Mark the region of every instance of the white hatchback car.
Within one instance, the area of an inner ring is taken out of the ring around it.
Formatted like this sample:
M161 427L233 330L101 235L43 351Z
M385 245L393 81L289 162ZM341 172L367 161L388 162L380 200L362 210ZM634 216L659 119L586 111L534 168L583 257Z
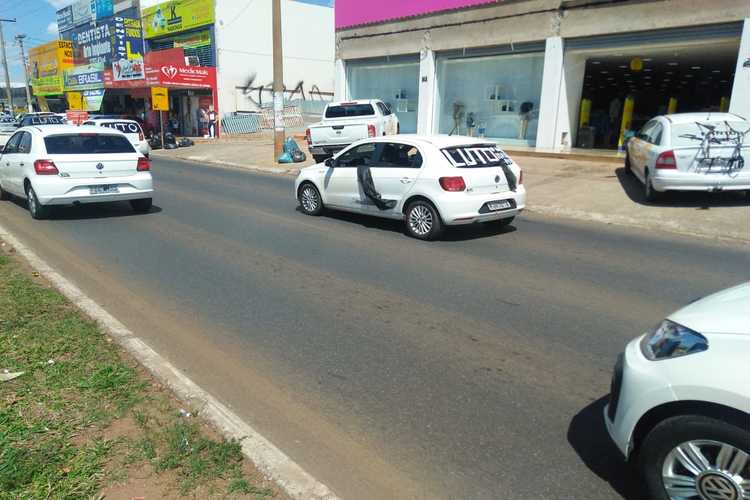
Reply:
M746 165L750 160L750 122L737 115L729 113L687 113L658 116L651 120L628 142L625 163L625 172L634 174L644 185L645 196L648 201L656 201L660 193L671 190L680 191L750 191L750 165Z
M671 315L652 331L631 342L618 360L613 378L609 404L605 409L606 426L613 440L625 456L637 462L651 498L657 499L750 500L750 289L750 283L745 283L694 302Z
M119 131L91 126L50 125L42 127L25 127L20 129L9 139L0 156L0 198L8 193L27 199L30 213L34 219L45 218L50 205L128 201L135 211L148 211L152 204L153 185L149 160L136 150L124 134Z
M146 138L140 125L137 121L128 119L92 119L83 123L83 125L96 125L117 130L125 134L136 149L138 151L146 157L149 157L151 150L150 146Z
M429 240L438 237L444 225L449 226L485 222L507 225L525 208L526 196L521 169L496 144L472 137L397 135L361 140L351 145L326 162L302 169L295 183L295 194L303 212L312 215L319 215L325 207L391 219L405 220L408 233L415 238Z

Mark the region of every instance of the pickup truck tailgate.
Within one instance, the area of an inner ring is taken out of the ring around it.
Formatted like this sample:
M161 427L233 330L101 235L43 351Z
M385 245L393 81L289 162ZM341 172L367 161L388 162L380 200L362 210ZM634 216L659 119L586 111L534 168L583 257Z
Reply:
M312 145L315 146L350 144L358 140L368 137L368 125L361 123L349 123L343 122L338 124L311 126L310 130Z

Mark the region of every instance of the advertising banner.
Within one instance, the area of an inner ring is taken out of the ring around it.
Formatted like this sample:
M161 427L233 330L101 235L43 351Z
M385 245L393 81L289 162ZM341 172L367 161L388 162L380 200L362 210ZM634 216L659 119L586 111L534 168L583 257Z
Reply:
M58 31L61 32L65 31L74 27L72 6L69 5L57 11L56 15L58 27Z
M207 88L214 88L216 85L216 68L210 67L188 66L171 64L167 65L149 66L147 62L146 69L146 82L148 86L157 85L172 87Z
M78 0L71 5L72 11L73 22L73 26L77 26L92 21L92 8L90 0Z
M70 31L68 35L74 46L76 63L81 64L86 64L107 63L111 61L112 55L113 24L110 20L109 22L104 22L94 27L86 26L76 28Z
M113 61L112 66L112 80L116 81L131 80L141 80L145 78L145 68L143 59L139 57L140 58L128 59L122 59Z
M85 90L102 88L104 84L104 65L100 64L92 64L81 66L76 66L66 71L65 72L64 84L65 90Z
M65 70L73 66L73 53L72 44L67 41L52 41L29 50L29 68L34 95L41 96L63 94L63 74Z
M335 24L337 29L360 25L385 21L406 17L410 17L485 4L496 3L498 0L380 0L376 2L364 2L360 0L336 0L335 7Z
M83 109L86 111L99 111L101 107L105 93L105 89L101 88L97 89L84 90L82 93L82 97Z
M58 26L58 31L62 33L74 27L94 21L110 17L114 15L114 7L113 0L77 0L73 4L58 10L56 14Z
M201 26L213 24L214 20L214 0L171 0L145 9L142 15L145 38L153 38L192 29Z
M141 23L139 19L132 19L120 17L115 17L113 20L113 33L112 46L113 60L130 59L128 60L143 59L144 52L144 48L142 36Z

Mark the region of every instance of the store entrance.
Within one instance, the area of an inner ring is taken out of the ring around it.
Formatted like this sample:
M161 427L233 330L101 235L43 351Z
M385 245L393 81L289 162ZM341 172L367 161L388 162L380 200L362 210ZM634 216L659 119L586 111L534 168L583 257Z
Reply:
M680 112L728 111L739 47L737 42L714 42L706 45L602 52L586 57L582 97L579 107L578 131L576 140L578 148L614 149L621 148L625 140L655 115Z
M208 126L208 120L209 112L213 107L213 99L211 90L199 90L170 90L170 110L166 129L178 136L195 137L206 137L209 135Z

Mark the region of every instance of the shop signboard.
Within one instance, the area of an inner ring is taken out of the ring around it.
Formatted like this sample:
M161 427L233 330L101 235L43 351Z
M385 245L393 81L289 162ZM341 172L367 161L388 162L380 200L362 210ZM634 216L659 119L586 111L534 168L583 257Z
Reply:
M151 7L145 8L142 15L145 38L149 39L184 31L214 23L214 0L171 0Z
M145 78L145 68L143 59L139 57L140 58L114 60L112 64L112 80L116 81L131 80L141 80Z
M97 63L106 63L111 61L112 53L112 46L114 27L112 21L107 21L94 26L85 26L73 29L68 35L74 46L75 50L76 62L92 64Z
M58 31L62 33L70 29L95 20L105 19L114 15L114 7L113 0L78 0L73 3L57 11L56 15L58 26Z
M71 42L58 40L29 49L29 67L31 75L31 83L36 96L63 94L63 71L73 66L73 51Z
M160 85L172 87L211 88L215 87L216 77L215 68L209 67L189 66L170 64L168 65L150 66L146 65L146 81L147 85Z
M64 86L66 90L76 90L74 91L102 88L104 84L104 65L100 64L91 64L80 66L76 66L71 69L65 71Z
M66 31L74 27L73 18L73 12L72 7L73 6L69 5L57 11L56 16L57 20L58 30L60 32Z
M99 111L101 107L105 93L105 88L100 88L96 89L85 90L81 92L82 96L82 101L84 111Z
M431 13L453 10L485 4L496 3L498 0L384 0L365 2L361 0L336 0L335 7L335 24L337 29L360 25L380 22L407 17L419 16Z
M132 19L120 17L113 17L112 50L112 60L130 59L129 60L142 59L144 54L144 49L142 36L141 23L139 19Z
M151 93L152 109L155 111L169 111L169 106L168 89L164 87L151 87Z
M78 111L82 110L83 106L82 95L80 92L67 92L66 97L68 105L68 109L71 110Z
M90 0L78 0L71 5L72 10L73 26L77 26L92 21L92 8Z

